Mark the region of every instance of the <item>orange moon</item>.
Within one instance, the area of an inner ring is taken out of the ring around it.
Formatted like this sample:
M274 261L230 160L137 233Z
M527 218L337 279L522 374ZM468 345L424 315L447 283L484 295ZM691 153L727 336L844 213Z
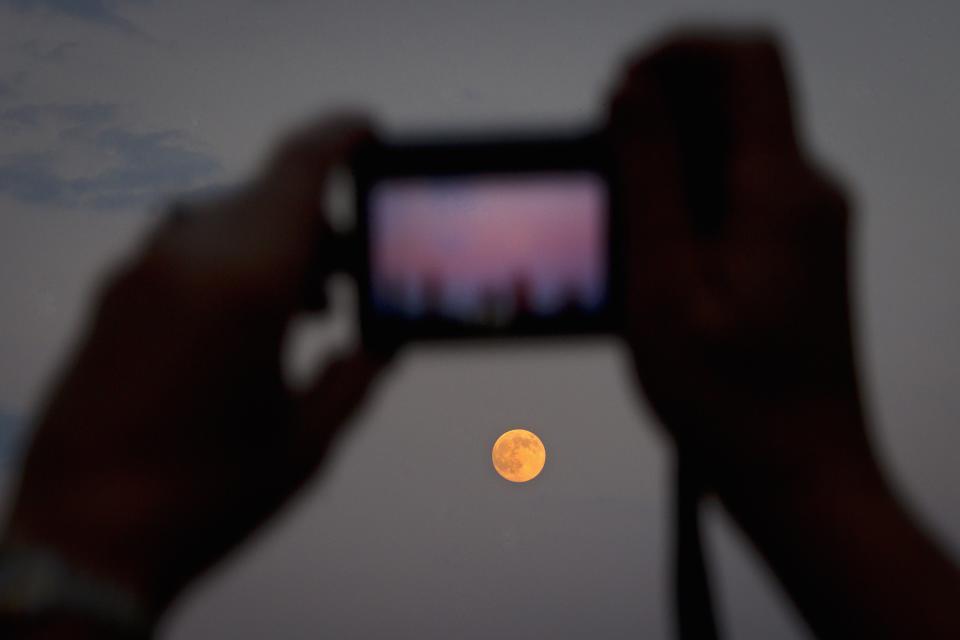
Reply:
M539 437L532 432L524 429L512 429L502 434L493 445L492 458L494 468L502 477L509 481L518 483L530 481L542 472L545 462L545 448Z

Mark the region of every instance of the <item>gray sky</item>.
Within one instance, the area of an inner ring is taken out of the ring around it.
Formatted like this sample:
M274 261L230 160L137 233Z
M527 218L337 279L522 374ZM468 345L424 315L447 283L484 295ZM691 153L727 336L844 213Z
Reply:
M625 54L676 24L705 20L775 27L787 43L809 142L853 191L859 213L856 260L861 352L878 443L902 491L954 553L960 545L960 505L957 501L960 402L956 374L960 353L958 170L960 94L959 4L948 2L685 2L479 2L52 0L0 0L0 485L9 485L14 433L28 418L84 318L86 300L103 269L132 247L165 195L237 180L249 172L278 132L304 118L344 104L368 108L388 130L584 121L600 114L604 94ZM669 634L666 533L668 457L615 345L600 342L557 349L415 349L405 355L323 475L279 521L198 586L168 620L168 638L450 637L663 638ZM724 621L735 638L804 638L796 616L723 514L711 512L710 529ZM497 434L516 425L534 429L548 448L547 468L530 486L507 485L489 467L489 449ZM299 370L326 346L349 338L348 323L342 316L326 327L305 326L290 351Z

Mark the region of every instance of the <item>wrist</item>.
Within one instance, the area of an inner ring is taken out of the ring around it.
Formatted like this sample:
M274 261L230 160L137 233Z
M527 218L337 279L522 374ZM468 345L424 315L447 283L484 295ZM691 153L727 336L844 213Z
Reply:
M19 640L67 638L71 640L145 640L152 637L152 633L136 634L126 633L81 616L68 614L47 616L40 620L11 619L0 617L0 637L9 638L15 638Z
M136 535L125 535L122 528L88 526L90 521L78 518L69 523L62 523L53 515L47 516L45 509L23 509L19 504L3 538L7 543L32 549L40 549L55 555L63 563L94 580L111 585L158 614L164 608L159 604L164 601L158 597L157 580L151 576L149 554L138 554L123 542Z
M151 636L156 617L150 606L139 596L113 581L94 574L66 558L55 548L9 538L0 543L0 628L17 631L19 637L87 637L147 638Z
M762 463L743 462L741 470L725 464L713 478L713 487L726 510L784 584L816 635L835 637L940 637L955 625L947 613L960 592L955 569L922 532L899 499L867 445L864 432L851 429L830 440L821 435L849 426L849 412L819 413L828 429L821 434L819 447L808 446L806 463L797 455L770 456Z
M782 403L770 409L761 409L749 416L742 416L736 425L714 431L718 435L701 456L711 486L723 501L745 501L798 506L813 501L822 501L845 494L849 499L858 496L880 499L890 498L890 491L868 438L866 423L861 405L856 394Z

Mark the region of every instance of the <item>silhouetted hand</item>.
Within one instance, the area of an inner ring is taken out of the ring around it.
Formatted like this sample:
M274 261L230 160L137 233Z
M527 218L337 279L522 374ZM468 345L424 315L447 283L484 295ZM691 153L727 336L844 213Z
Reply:
M618 147L618 182L627 233L628 320L625 330L641 385L680 450L763 554L814 630L822 637L959 637L960 625L953 611L960 594L960 579L954 566L914 523L895 498L869 446L855 368L848 295L848 210L841 192L815 166L799 145L780 56L771 38L690 36L673 39L630 65L611 104L610 129Z
M848 209L838 188L819 171L799 147L780 57L770 39L709 39L692 36L671 41L629 66L611 106L611 127L619 143L620 177L628 237L629 317L627 336L642 386L662 420L681 445L704 453L717 472L767 465L786 473L806 473L812 456L821 465L833 457L838 464L872 465L861 418L848 309Z
M24 479L10 525L10 536L53 547L92 573L122 583L162 607L195 575L218 559L279 507L314 471L335 432L358 405L383 363L359 351L331 363L305 391L289 389L281 373L281 347L289 322L322 287L332 241L320 208L322 186L330 170L370 133L356 117L329 119L290 138L259 177L238 193L193 208L166 221L145 246L106 286L91 330L43 414L27 458Z

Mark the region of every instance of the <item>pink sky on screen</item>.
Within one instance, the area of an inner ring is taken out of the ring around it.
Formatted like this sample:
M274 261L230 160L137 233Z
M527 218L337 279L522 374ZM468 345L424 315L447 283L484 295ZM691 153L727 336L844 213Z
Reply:
M507 292L520 279L528 283L537 305L549 307L560 304L561 297L574 293L585 304L598 302L604 295L605 270L606 192L602 179L586 171L560 174L399 179L380 183L371 196L372 261L374 290L391 283L415 289L429 281L440 284L444 306L450 311L472 307L489 291Z

